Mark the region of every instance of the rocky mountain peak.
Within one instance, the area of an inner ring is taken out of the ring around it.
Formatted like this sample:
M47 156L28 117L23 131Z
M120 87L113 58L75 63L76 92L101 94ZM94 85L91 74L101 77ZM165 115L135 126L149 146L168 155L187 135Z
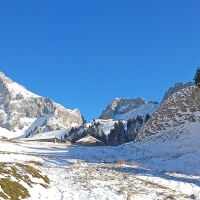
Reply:
M24 87L13 81L7 77L1 71L0 76L0 127L5 128L11 131L25 131L33 122L39 118L41 118L41 123L37 124L37 126L43 126L40 131L52 131L56 129L60 129L69 128L74 124L80 125L83 123L81 114L78 109L73 110L73 111L65 108L61 105L54 102L51 99L39 96L29 91ZM42 117L44 120L46 121L42 121Z
M160 107L152 116L148 121L143 127L139 133L136 140L141 140L141 139L166 130L186 123L191 122L199 121L200 119L200 88L199 88L195 86L190 86L183 89L182 89L175 93L162 103Z
M167 90L163 98L162 102L164 102L166 100L175 93L182 89L193 85L193 84L194 83L190 82L185 83L179 82L177 83L172 87L169 88L168 91Z
M0 72L0 80L5 83L12 83L13 81L9 78L5 76L3 72Z
M117 98L110 102L106 108L107 109L103 111L99 118L100 119L115 119L115 115L119 114L123 114L126 113L131 110L134 109L141 107L141 106L146 104L146 101L141 97L137 98L130 98L132 99L126 98Z

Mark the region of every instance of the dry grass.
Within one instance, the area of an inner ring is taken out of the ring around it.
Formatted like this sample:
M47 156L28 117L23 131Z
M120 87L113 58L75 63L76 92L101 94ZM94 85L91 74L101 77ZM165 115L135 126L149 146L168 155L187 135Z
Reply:
M23 199L30 197L30 195L27 189L23 186L15 181L13 181L9 180L5 178L0 180L0 185L5 194L2 193L2 196L7 199L8 199L9 196L11 200L18 200L20 196Z
M125 163L123 159L113 164L100 164L96 165L94 164L82 165L79 163L73 164L66 169L71 172L70 179L77 190L83 189L84 190L88 190L97 187L96 182L95 184L93 180L101 182L98 186L103 188L108 185L116 191L119 195L123 195L125 200L130 200L132 196L136 195L137 196L144 195L144 197L149 194L153 191L162 196L162 199L170 200L177 199L188 199L188 196L178 191L173 190L163 185L149 180L145 180L141 178L136 175L132 175L129 173L124 172L126 171L122 171L114 170L119 168L118 166L116 169L116 163L120 165Z
M42 162L38 161L31 160L27 162L27 164L31 164L39 166L42 166L44 164Z
M134 161L133 160L130 164L131 166L135 166L141 168L149 170L152 170L152 168L147 166L145 166L140 163L138 163Z
M0 185L3 191L0 192L0 196L4 199L9 199L13 200L24 199L30 197L28 190L22 185L18 182L16 181L22 181L28 185L29 187L33 187L34 184L39 184L37 183L32 181L30 177L41 179L44 181L44 184L40 183L43 187L47 188L49 184L50 181L48 177L46 176L41 175L41 172L37 169L31 166L23 164L18 163L1 163L0 166L0 174L4 177L0 179Z
M117 159L116 164L117 164L121 166L122 165L126 165L126 160L122 159L118 160Z
M0 136L0 140L6 142L10 143L19 144L20 142L13 140L11 140L7 138L2 136L1 138Z

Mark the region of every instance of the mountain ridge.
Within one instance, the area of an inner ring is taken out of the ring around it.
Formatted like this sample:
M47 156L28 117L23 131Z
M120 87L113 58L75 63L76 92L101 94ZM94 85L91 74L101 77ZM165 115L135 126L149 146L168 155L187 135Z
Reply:
M137 136L136 141L138 141L144 138L148 137L161 131L164 131L171 128L184 124L191 122L195 122L200 120L200 88L199 88L195 86L189 86L189 87L182 89L175 93L162 103L159 109L153 114L149 120L143 127Z
M83 122L82 117L78 109L71 110L66 108L59 104L54 102L49 98L43 97L35 94L29 91L23 86L17 83L12 81L11 79L7 77L1 71L0 76L0 125L1 127L13 132L22 132L28 129L29 126L37 119L45 116L51 114L51 117L47 117L46 121L42 123L43 126L40 131L51 131L55 130L71 128L71 126L75 125L81 125Z
M100 119L116 119L127 120L131 118L138 116L136 115L140 115L142 116L148 114L146 113L152 114L159 106L159 105L156 101L152 101L146 102L146 100L141 97L137 97L139 98L116 98L108 104L108 105L104 111L102 111L102 113L99 118ZM153 110L148 108L148 105L157 105ZM140 113L139 111L142 106L144 107L144 108L143 112ZM127 116L124 115L128 112ZM146 106L146 111L145 109ZM135 114L136 113L138 114Z

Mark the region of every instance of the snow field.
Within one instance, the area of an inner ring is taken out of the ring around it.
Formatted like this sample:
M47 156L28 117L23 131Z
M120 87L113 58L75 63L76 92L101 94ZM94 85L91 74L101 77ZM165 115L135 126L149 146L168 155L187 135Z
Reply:
M81 146L68 146L61 144L39 142L11 141L1 138L0 143L0 161L14 164L18 163L22 163L34 166L44 175L48 175L50 182L49 188L45 188L39 184L33 184L32 188L27 186L21 179L19 183L28 189L30 195L29 199L60 199L64 200L73 199L101 199L99 200L118 199L156 200L173 199L189 199L193 197L200 200L200 176L199 172L200 166L200 148L199 122L185 124L184 125L162 132L136 143L129 143L124 145L118 146L87 147ZM17 180L12 175L6 179ZM37 182L33 177L29 176L32 181ZM4 177L0 176L0 180Z

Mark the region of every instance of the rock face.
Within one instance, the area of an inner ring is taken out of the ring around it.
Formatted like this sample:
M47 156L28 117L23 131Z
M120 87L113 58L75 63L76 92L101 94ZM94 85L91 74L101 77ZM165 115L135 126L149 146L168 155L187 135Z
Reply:
M153 112L159 107L159 104L157 102L153 101L151 101L147 103L143 98L139 97L140 98L134 98L130 99L126 98L118 98L114 99L111 103L110 102L104 111L103 111L99 118L100 119L119 119L126 120L132 117L135 117L136 112L139 115L144 115L150 112L152 113ZM152 105L154 106L149 106ZM155 109L154 107L155 104Z
M153 115L143 127L137 136L136 141L141 139L166 130L186 123L191 122L199 121L200 119L200 88L199 88L195 86L192 86L185 88L175 93L162 103L160 107Z
M191 82L184 83L180 82L178 83L177 83L173 86L175 87L170 87L166 92L163 98L162 102L164 102L166 100L175 93L182 89L193 85L193 83Z
M5 128L11 131L16 131L20 129L25 131L30 125L32 123L38 118L44 117L46 115L50 116L46 120L46 125L48 125L48 129L45 129L51 131L57 129L70 128L72 124L81 125L83 121L80 113L78 109L72 110L67 109L60 105L52 101L51 99L42 97L28 91L23 86L16 83L7 77L1 72L0 75L0 127ZM54 124L56 120L57 124Z

